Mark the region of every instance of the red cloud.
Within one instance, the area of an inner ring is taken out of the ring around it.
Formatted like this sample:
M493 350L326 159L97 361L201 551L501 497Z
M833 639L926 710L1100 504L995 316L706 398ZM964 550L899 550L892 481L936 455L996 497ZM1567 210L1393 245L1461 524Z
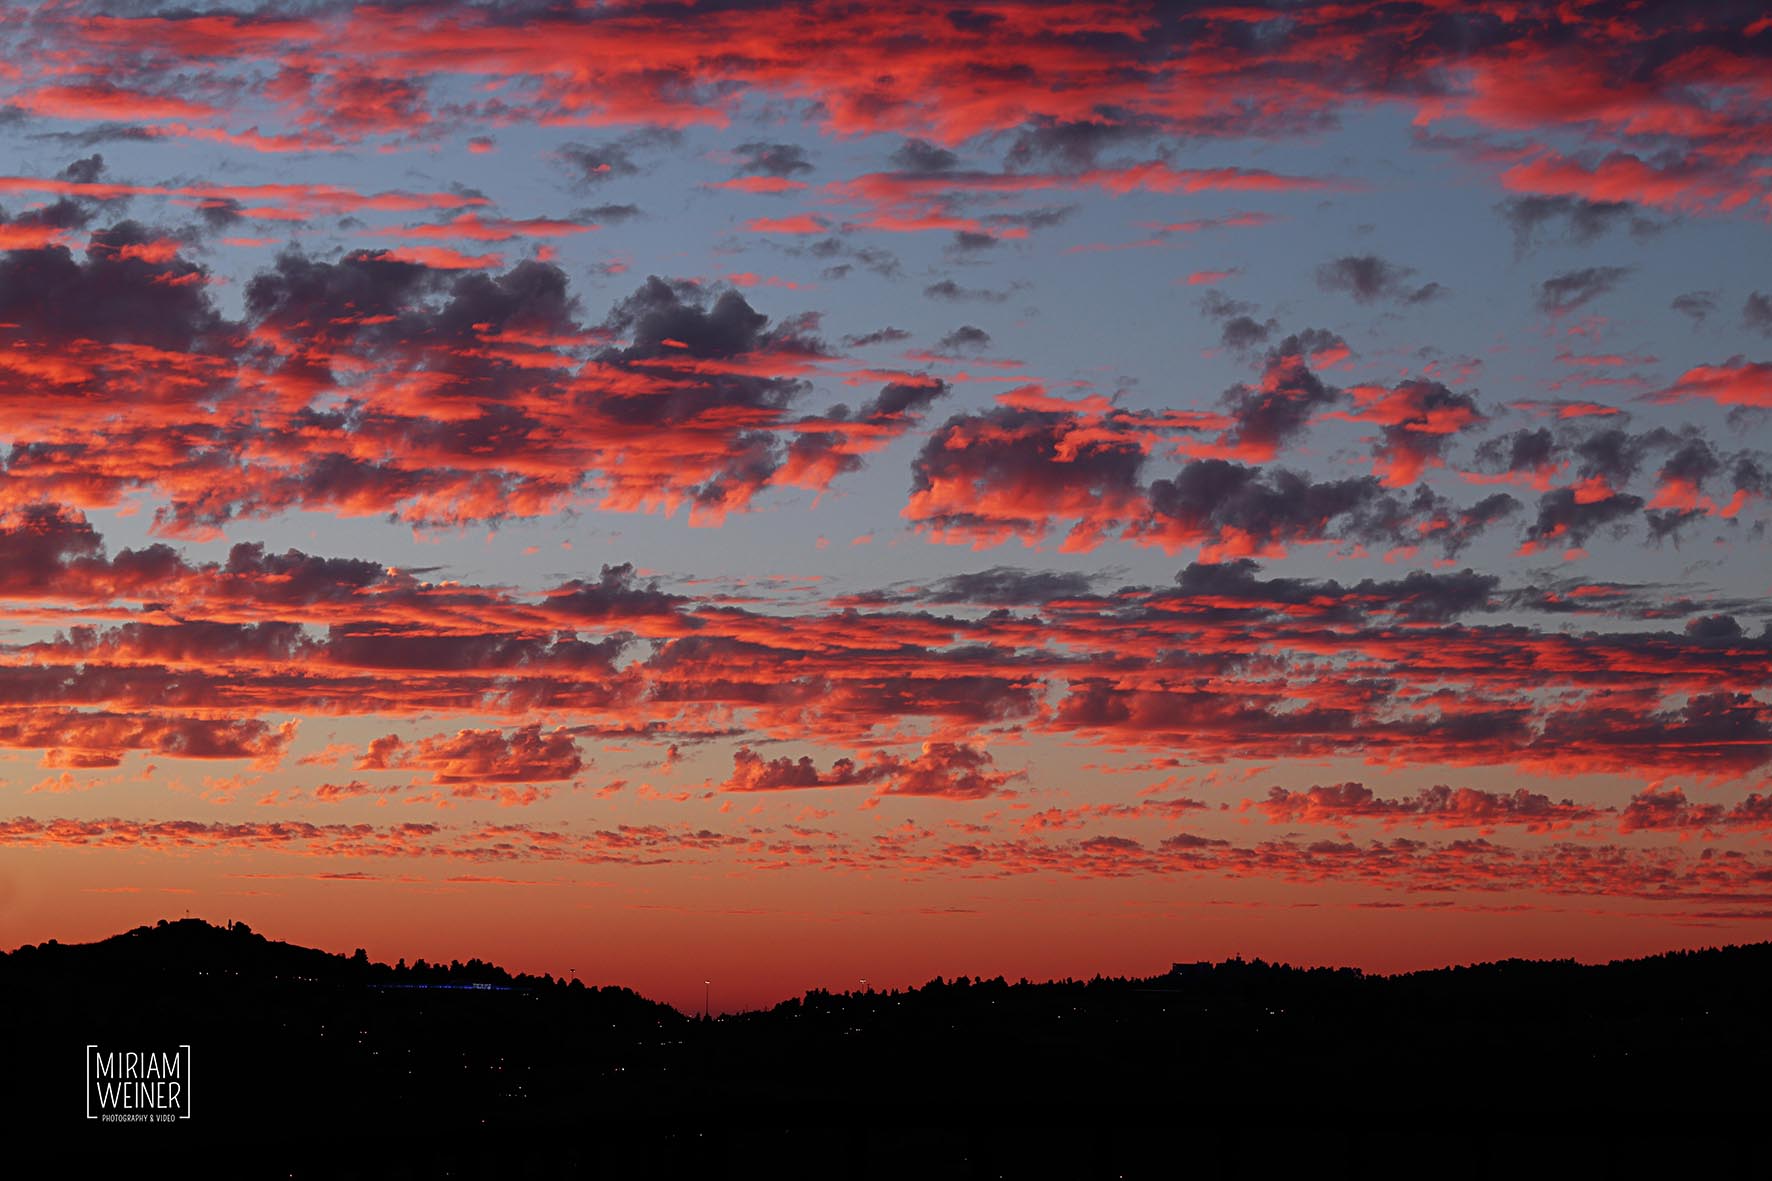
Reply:
M151 120L206 119L221 113L216 107L175 97L132 91L108 83L94 82L45 87L19 95L13 101L25 109L48 116L68 119Z
M523 237L538 237L545 238L575 235L598 229L595 225L570 220L547 218L509 219L485 218L475 212L467 212L441 223L389 228L374 231L378 236L416 239L461 240L501 242Z
M441 785L548 782L570 779L583 769L584 763L572 736L563 729L544 734L537 723L508 733L496 730L461 730L451 735L434 735L409 744L393 734L375 741L355 766L357 770L414 770L428 772L432 782Z
M391 261L412 263L438 270L473 270L501 267L504 263L504 256L496 253L469 255L451 248L427 246L402 246L378 252L381 256Z
M43 765L50 767L92 768L117 766L125 755L137 751L182 758L231 760L244 759L269 767L280 763L298 725L291 721L278 726L253 718L235 719L143 713L129 714L86 710L0 709L0 747L44 750Z
M745 225L751 232L790 234L794 235L823 233L829 228L827 221L807 213L778 218L761 217L749 219Z
M1772 408L1772 362L1750 362L1737 356L1722 364L1694 366L1683 373L1673 385L1655 395L1657 401L1674 402L1695 398L1709 399L1720 404Z
M1553 802L1549 797L1521 788L1510 794L1438 785L1405 799L1381 799L1362 783L1351 782L1336 785L1314 786L1299 792L1273 787L1264 800L1243 802L1244 809L1255 808L1276 824L1294 823L1344 825L1362 820L1375 820L1389 827L1401 824L1430 825L1444 828L1475 827L1486 831L1514 825L1531 832L1555 831L1605 816L1608 810L1575 804L1568 800Z
M1437 382L1411 379L1391 389L1361 384L1348 390L1360 408L1356 413L1330 415L1380 425L1383 433L1375 444L1374 472L1389 487L1404 487L1416 483L1425 468L1443 466L1442 451L1449 438L1485 420L1471 395L1454 393Z
M877 754L862 764L848 758L838 759L828 772L820 772L811 757L763 759L744 746L735 753L733 775L721 786L725 791L748 792L879 784L879 794L922 796L955 799L980 799L1005 794L1004 787L1021 774L997 771L990 753L981 747L949 742L927 742L918 757L908 760L892 754Z

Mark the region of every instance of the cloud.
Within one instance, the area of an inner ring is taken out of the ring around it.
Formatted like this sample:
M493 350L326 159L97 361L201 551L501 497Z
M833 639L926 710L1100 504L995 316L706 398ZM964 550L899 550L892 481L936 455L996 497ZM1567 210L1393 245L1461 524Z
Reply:
M1538 284L1537 307L1554 315L1566 314L1614 290L1632 271L1630 267L1593 267L1560 273Z
M955 302L975 301L993 303L1000 303L1007 300L1008 293L993 290L963 287L952 280L942 280L924 287L923 293L926 298Z
M1676 296L1670 303L1670 309L1687 316L1697 325L1701 325L1717 307L1716 293L1707 291L1693 291Z
M558 149L557 156L580 187L600 186L612 180L640 175L643 169L638 161L639 155L652 149L675 146L680 140L680 134L669 128L642 128L615 138L595 143L569 142Z
M118 766L126 754L137 752L188 759L249 760L267 769L280 763L297 727L293 721L277 727L262 719L249 718L236 719L94 710L33 709L0 711L0 747L43 750L42 766L90 769Z
M891 163L903 172L925 175L947 173L956 169L960 158L953 152L917 138L906 140L890 157Z
M1423 303L1443 295L1445 290L1437 283L1414 285L1409 280L1416 272L1411 268L1399 266L1375 255L1343 256L1322 264L1316 270L1316 282L1324 291L1348 294L1361 303L1386 302Z
M1680 786L1660 788L1652 786L1632 796L1622 813L1619 826L1620 832L1694 832L1715 833L1733 830L1762 831L1772 826L1772 799L1754 792L1732 806L1691 801Z
M978 572L948 576L937 581L930 590L929 601L937 603L970 603L997 606L1042 604L1053 599L1085 596L1091 593L1094 576L1088 574L1050 571L1032 572L1010 567L997 566Z
M586 766L571 734L561 728L545 733L537 723L511 731L462 729L452 734L431 735L410 744L393 733L373 741L354 767L360 771L412 770L427 773L431 783L448 786L569 780Z
M1324 383L1306 364L1313 352L1329 353L1346 349L1335 334L1315 332L1291 336L1268 352L1259 386L1237 385L1220 398L1233 422L1214 444L1187 445L1188 452L1263 462L1271 459L1296 441L1319 412L1343 399L1342 391Z
M909 339L912 334L907 331L890 326L862 334L844 336L843 342L846 347L855 348L869 347L875 345L896 343Z
M1742 317L1743 326L1766 338L1772 338L1772 297L1755 290L1748 296L1743 304Z
M1661 224L1643 216L1637 206L1628 201L1597 201L1569 195L1509 197L1495 207L1514 232L1516 256L1523 256L1533 248L1543 231L1560 225L1562 236L1576 244L1590 243L1617 229L1626 228L1639 237L1656 232Z
M1129 532L1133 537L1171 552L1199 547L1202 560L1212 561L1222 557L1281 557L1294 544L1333 540L1332 525L1348 526L1350 535L1365 533L1357 519L1381 494L1379 482L1369 477L1318 482L1303 474L1285 469L1263 469L1222 459L1192 460L1173 477L1154 480L1150 486L1149 511Z
M1416 483L1426 468L1443 466L1445 450L1452 438L1487 421L1470 393L1456 393L1436 381L1408 380L1388 389L1373 385L1356 386L1349 391L1359 410L1344 416L1351 420L1379 424L1381 434L1374 444L1374 473L1389 487L1403 487Z
M964 800L984 799L1007 793L1004 786L1019 777L1019 773L999 772L987 750L969 745L946 742L928 742L919 756L909 759L888 753L877 754L861 765L849 758L838 759L828 771L820 772L811 757L763 759L744 746L734 754L734 774L721 786L724 791L749 792L878 785L879 796L903 795Z
M989 333L972 325L962 325L943 336L937 343L937 349L943 353L952 354L967 350L980 350L990 347L991 339Z
M812 171L812 166L804 148L794 144L759 141L749 141L738 145L733 149L740 174L785 178Z
M1245 356L1267 343L1280 328L1277 320L1257 321L1252 314L1258 311L1254 304L1234 299L1214 289L1205 293L1198 301L1202 316L1219 322L1221 344L1234 353Z
M1040 165L1049 165L1072 171L1084 171L1098 166L1101 153L1112 148L1135 145L1147 141L1158 132L1159 126L1152 121L1125 122L1102 119L1061 120L1042 115L1017 132L1005 157L1005 167L1025 169Z
M1021 777L1020 773L998 771L989 752L981 747L948 742L927 742L918 758L894 761L889 764L881 794L966 800L984 799L1007 794L1006 785Z
M1622 528L1645 506L1644 498L1624 493L1584 493L1571 488L1560 488L1545 493L1539 500L1536 521L1527 528L1527 540L1521 551L1526 554L1537 552L1552 545L1579 548L1597 531L1608 526Z
M1414 571L1400 579L1379 581L1368 578L1350 586L1335 580L1259 577L1260 567L1253 559L1239 558L1227 562L1192 562L1175 577L1181 596L1223 610L1264 614L1279 613L1295 618L1313 617L1324 621L1349 620L1381 615L1414 622L1446 622L1465 614L1493 609L1500 578L1466 569L1456 573Z
M903 515L938 540L964 541L977 546L995 544L1015 535L1030 543L1044 537L1057 519L1075 518L1066 548L1090 549L1106 531L1136 515L1142 501L1139 479L1145 453L1135 437L1110 430L1087 429L1067 415L1002 407L979 415L956 415L934 432L914 462L912 490Z
M1244 802L1244 808L1262 812L1271 824L1312 824L1342 826L1364 820L1375 821L1388 828L1401 824L1428 825L1444 828L1473 827L1486 831L1517 826L1529 832L1553 832L1602 818L1608 810L1561 801L1521 788L1509 793L1437 785L1405 799L1382 799L1363 783L1349 782L1294 791L1273 786L1264 800Z
M559 782L583 769L575 740L599 734L668 741L796 741L855 762L844 781L970 796L1010 783L973 756L938 750L925 762L858 755L927 722L930 741L980 751L994 726L1009 724L1072 741L1186 752L1189 759L1361 756L1385 763L1516 766L1542 773L1684 774L1712 780L1749 772L1772 759L1772 717L1753 695L1772 674L1772 647L1741 622L1757 604L1668 603L1649 590L1573 584L1507 589L1493 573L1426 570L1356 581L1267 576L1248 560L1189 563L1169 587L1124 586L1101 594L1085 575L998 568L820 602L790 596L756 610L753 597L671 591L624 565L535 594L423 580L372 562L237 545L224 562L194 563L164 544L109 556L88 523L68 512L38 507L0 530L0 590L15 621L57 604L98 603L125 621L7 647L0 662L0 745L41 751L57 767L115 766L132 750L170 758L281 760L293 732L281 719L320 711L404 717L469 712L502 722L413 738L394 731L365 754L361 771L408 770L453 791L510 784ZM1327 491L1245 473L1262 490L1205 500L1196 514L1228 541L1231 529L1288 544L1316 535ZM1374 509L1391 495L1361 478L1355 508L1328 521L1342 539L1398 527ZM868 408L874 419L903 414L926 393L907 389ZM1633 621L1632 630L1572 631L1572 619ZM1553 628L1533 627L1528 612L1550 612ZM549 730L530 719L538 709L562 722ZM1508 611L1508 625L1465 620ZM830 781L825 755L808 756Z
M1654 394L1655 401L1670 403L1696 398L1708 399L1723 405L1754 407L1772 407L1772 362L1750 362L1739 355L1721 363L1693 366L1680 375L1672 385Z
M1587 898L1727 898L1764 894L1772 655L1764 605L1710 562L1761 541L1772 463L1754 447L1772 379L1765 357L1670 351L1592 313L1635 272L1563 259L1535 271L1554 344L1466 358L1385 333L1364 343L1283 325L1286 307L1211 291L1175 342L1206 354L1157 382L1110 346L1052 351L1075 328L1020 288L964 269L1027 263L1047 239L1122 226L1113 245L1169 254L1159 279L1221 274L1220 230L1304 224L1357 182L1260 168L1239 145L1321 135L1350 113L1394 106L1446 165L1484 185L1521 252L1635 241L1683 217L1750 227L1768 206L1762 20L1748 5L1708 15L1702 31L1643 9L1533 9L1452 20L1435 6L1025 7L950 16L888 6L798 4L790 54L750 4L492 7L446 1L242 12L115 5L100 17L59 8L12 32L10 131L49 153L39 175L0 177L0 616L0 745L48 785L196 774L219 797L291 756L378 734L362 768L301 792L344 809L532 803L582 776L592 739L632 766L658 766L654 743L720 770L691 798L649 784L641 810L704 809L691 823L390 825L21 818L0 826L8 843L173 854L692 864L711 876L786 867L962 877L1157 875L1433 893L1523 891ZM725 543L765 535L794 550L794 506L847 513L864 500L906 526L855 552L895 565L885 586L755 554L713 569L633 539L627 513L667 513L666 532L763 510ZM1444 293L1376 244L1304 256L1326 290L1387 314ZM666 247L698 225L783 265L718 257L593 294L631 263L606 253L643 208ZM1658 288L1699 338L1772 329L1760 291L1686 291ZM414 179L388 190L335 182L368 158L510 170L485 192ZM732 756L731 791L842 790L880 810L826 831L790 797L714 795ZM409 546L375 548L370 523L428 542L471 539L482 558L400 570ZM1287 779L1286 759L1408 770L1406 787ZM984 549L1014 540L1042 551L1035 570L912 552L928 541ZM1581 547L1618 535L1602 568L1651 557L1643 582L1582 576ZM250 540L346 520L335 556ZM893 329L879 299L976 300ZM883 235L918 233L941 267L914 280ZM518 138L532 139L573 213L525 181ZM231 183L248 153L282 152L282 183ZM671 158L680 209L635 191ZM1154 202L1186 195L1213 207L1153 217ZM1383 829L1277 837L1278 824ZM1026 362L980 355L1016 332ZM1458 564L1520 546L1513 568ZM1118 541L1138 560L1072 558ZM1565 790L1497 781L1584 776Z
M632 204L612 204L590 206L573 214L573 218L581 218L593 223L620 224L642 216L642 212L639 206Z

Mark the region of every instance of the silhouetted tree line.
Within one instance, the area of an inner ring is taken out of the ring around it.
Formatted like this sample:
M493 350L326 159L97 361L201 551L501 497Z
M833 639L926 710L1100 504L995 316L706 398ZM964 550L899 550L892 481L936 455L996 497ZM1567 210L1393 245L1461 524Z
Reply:
M1772 1049L1772 943L1673 953L1604 965L1514 960L1391 976L1245 960L1179 965L1158 976L1008 982L1005 978L938 977L916 988L835 992L817 989L768 1009L701 1022L625 989L509 972L482 960L384 964L269 940L245 927L181 919L85 945L41 944L0 956L0 1034L10 1054L4 1108L28 1126L125 1152L142 1129L96 1128L81 1117L85 1044L192 1044L193 1121L160 1134L255 1145L295 1125L303 1134L282 1144L323 1176L427 1175L426 1161L460 1163L449 1138L482 1131L501 1137L486 1172L686 1168L827 1144L840 1160L916 1166L892 1146L923 1143L927 1159L962 1159L980 1171L1084 1174L1163 1146L1139 1137L1182 1121L1268 1112L1276 1102L1347 1116L1430 1119L1451 1110L1495 1119L1543 1109L1565 1121L1605 1117L1653 1095L1660 1108L1717 1118L1758 1109L1759 1093L1717 1082ZM325 1149L333 1141L417 1130L403 1165L367 1156L355 1174ZM1120 1128L1068 1163L1004 1128Z

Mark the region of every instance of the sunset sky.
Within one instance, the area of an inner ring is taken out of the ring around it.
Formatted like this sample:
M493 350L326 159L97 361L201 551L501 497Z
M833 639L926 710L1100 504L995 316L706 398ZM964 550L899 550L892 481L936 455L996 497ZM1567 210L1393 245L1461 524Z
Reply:
M183 912L377 960L472 958L630 987L685 1008L759 1006L812 987L900 986L946 975L1146 974L1230 954L1391 970L1516 955L1597 958L1765 938L1772 930L1772 18L1761 3L918 4L649 3L165 6L119 0L0 10L0 944L88 940Z

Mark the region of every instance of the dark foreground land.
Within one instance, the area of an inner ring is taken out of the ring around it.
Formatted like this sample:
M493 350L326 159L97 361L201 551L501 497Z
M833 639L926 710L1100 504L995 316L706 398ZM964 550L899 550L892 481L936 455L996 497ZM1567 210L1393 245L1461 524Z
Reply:
M188 1176L599 1176L1042 1177L1323 1174L1407 1171L1459 1176L1656 1164L1696 1172L1760 1170L1772 1074L1772 943L1604 964L1511 961L1390 977L1239 961L1183 966L1156 978L1024 983L962 978L899 992L813 993L770 1010L702 1022L628 991L522 976L485 964L395 967L268 940L245 929L182 919L77 947L46 943L0 956L5 1160L86 1175L170 1159ZM92 1045L191 1045L190 1119L156 1126L87 1120L85 1046Z

